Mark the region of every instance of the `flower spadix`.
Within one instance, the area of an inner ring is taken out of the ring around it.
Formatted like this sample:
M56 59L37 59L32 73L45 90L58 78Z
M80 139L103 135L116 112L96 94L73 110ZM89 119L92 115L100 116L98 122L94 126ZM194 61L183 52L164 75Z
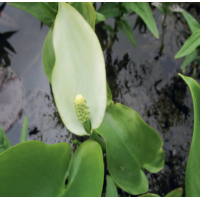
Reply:
M87 133L83 125L83 117L77 117L77 109L73 106L83 104L87 106L87 110L84 106L88 113L84 116L90 121L91 129L95 129L99 127L103 119L106 107L106 80L104 59L100 44L94 31L77 10L76 11L73 7L66 3L59 3L58 13L54 24L53 37L53 43L56 60L51 79L52 83L52 88L56 104L57 107L63 122L70 131L78 135L86 135ZM87 100L87 104L83 103Z

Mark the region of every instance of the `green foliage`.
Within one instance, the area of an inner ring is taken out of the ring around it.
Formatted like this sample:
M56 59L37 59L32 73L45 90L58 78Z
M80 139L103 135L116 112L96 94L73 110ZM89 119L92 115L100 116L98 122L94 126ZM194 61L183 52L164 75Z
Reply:
M53 25L54 19L55 18L53 18L46 14L46 13L40 5L36 2L18 2L20 3L14 2L9 2L10 5L22 10L23 10L29 13L37 18L42 22L48 26L51 27L52 23Z
M152 14L152 12L148 2L126 2L122 4L131 9L141 17L149 29L156 38L159 38L159 36L156 24Z
M105 16L100 13L96 12L96 16L95 25L105 20Z
M107 106L109 106L112 101L112 95L108 82L107 83Z
M199 146L200 136L199 132L200 128L200 105L199 101L200 97L200 86L196 81L189 77L184 76L179 74L189 87L192 95L194 107L194 128L192 141L190 149L190 151L186 168L185 182L186 194L187 197L199 197L200 195L200 189L199 191L200 185L200 161L199 157L200 153L200 144Z
M69 163L71 155L71 149L68 143L62 143L51 145L47 145L41 142L37 141L27 141L29 142L24 142L10 148L0 155L0 171L3 173L0 173L0 197L16 197L57 196L61 196L65 189L65 174L67 170Z
M21 138L20 142L26 142L27 140L28 126L28 121L27 116L24 117L23 126L21 132Z
M107 2L103 4L98 10L98 12L102 14L107 19L121 16L122 13L118 6L118 4L114 2Z
M185 56L193 52L196 48L196 47L200 45L200 29L196 31L186 40L186 41L182 47L179 51L175 56L175 58L180 58Z
M128 21L121 19L122 20L117 20L116 22L118 26L119 30L120 30L127 36L130 41L131 41L132 45L136 47L137 46L134 35L133 36L133 31L131 27L131 26Z
M118 197L118 194L116 186L114 182L110 176L106 175L106 182L107 180L106 189L106 197Z
M3 130L1 126L0 129L0 154L11 147L12 146L8 138L7 137L7 136Z
M52 8L48 3L44 2L38 2L38 3L42 9L43 9L47 16L51 17L49 18L55 19L57 12L57 11Z
M94 31L95 29L95 23L96 17L96 13L94 9L94 8L90 2L71 2L70 5L74 7L83 17L89 24L93 29Z
M183 189L182 188L178 188L168 193L165 197L182 197L183 193Z
M138 197L161 197L159 195L152 193L149 193L141 195Z
M160 171L164 165L164 153L162 147L162 141L159 135L150 127L144 122L136 112L129 108L120 104L114 105L112 102L107 108L103 121L99 128L95 130L104 138L106 143L107 163L110 174L112 178L120 188L131 194L139 194L147 192L148 188L148 181L142 169L142 167L153 173Z
M44 43L42 57L44 70L47 77L50 83L51 83L51 78L52 72L55 62L55 55L53 45L53 24L49 31L48 35L47 35Z
M104 172L103 155L100 145L96 142L94 141L88 140L81 144L80 146L76 151L73 156L70 162L69 169L69 178L67 187L65 192L64 192L63 196L74 197L100 197L102 192L104 176Z
M198 54L198 50L196 48L194 51L185 57L184 61L181 66L181 69L183 73L185 72L185 68L197 58Z

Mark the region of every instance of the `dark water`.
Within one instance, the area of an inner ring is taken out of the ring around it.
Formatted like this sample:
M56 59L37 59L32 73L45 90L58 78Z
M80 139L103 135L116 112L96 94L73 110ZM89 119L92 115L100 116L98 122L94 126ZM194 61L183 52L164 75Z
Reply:
M190 91L186 85L178 75L183 59L174 59L174 56L188 37L190 33L189 29L181 14L170 14L166 20L167 27L163 31L162 24L164 16L157 9L152 8L153 13L159 32L159 39L156 39L147 28L145 33L139 33L139 27L135 28L134 33L138 48L134 48L122 32L117 33L117 39L113 44L112 48L107 52L106 47L110 42L109 33L102 30L100 23L96 28L96 31L104 51L106 65L107 79L111 89L114 101L119 102L133 109L139 113L143 120L158 132L162 139L166 157L165 167L157 174L146 173L149 180L149 191L163 196L170 191L178 187L184 187L185 177L185 170L192 138L194 117L193 116L193 106ZM11 45L15 49L16 53L10 53L9 57L11 62L10 66L21 80L23 91L23 102L22 111L17 120L7 132L7 135L13 145L19 143L20 139L20 133L24 115L27 115L29 126L28 140L40 140L48 144L56 143L65 141L69 143L73 139L84 140L85 138L77 137L66 130L61 121L53 100L50 85L44 73L42 62L42 53L43 43L48 32L49 28L44 25L41 29L39 20L23 11L19 10L8 5L7 4L0 18L0 32L17 31L8 40ZM182 7L186 9L200 22L199 7L197 3L181 3ZM137 17L135 14L127 17L133 28ZM198 66L191 65L187 70L185 75L191 76L193 68L196 67L198 72ZM105 21L114 27L114 20L110 19ZM121 196L126 195L123 191L119 190ZM196 77L196 81L200 82L200 78ZM162 42L162 35L164 32L164 37ZM145 30L145 26L142 26L143 30ZM72 148L76 148L71 144Z

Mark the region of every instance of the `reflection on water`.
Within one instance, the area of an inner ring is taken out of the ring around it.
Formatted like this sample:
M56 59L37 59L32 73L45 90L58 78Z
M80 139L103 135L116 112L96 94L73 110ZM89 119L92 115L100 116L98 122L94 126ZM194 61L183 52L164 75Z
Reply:
M178 75L183 59L174 60L174 56L181 47L190 32L184 19L179 13L167 15L165 31L162 26L163 16L158 10L154 8L153 12L160 35L159 39L155 38L136 15L131 15L127 17L134 30L138 48L134 48L124 34L119 32L114 37L114 41L112 42L113 35L103 29L102 27L104 23L99 24L96 29L104 53L106 65L107 79L112 92L114 101L122 103L138 112L144 121L157 131L163 140L166 159L165 166L161 172L154 174L146 172L150 183L149 191L163 196L170 191L178 187L184 187L185 175L185 169L189 152L193 129L193 106L190 91L186 85ZM76 139L83 142L88 137L78 137L68 132L63 125L54 103L50 87L42 66L42 49L44 40L48 32L48 28L45 26L40 30L40 22L32 16L22 11L7 5L0 18L1 34L9 31L20 30L8 40L17 53L11 57L11 67L22 81L24 98L23 103L23 111L18 120L7 133L12 144L18 143L24 115L28 115L29 129L29 140L36 139L49 144L65 141L71 144L70 141ZM115 21L112 19L105 21L114 28ZM184 3L187 9L193 9L192 4ZM192 71L188 67L186 75L190 75ZM126 195L122 190L119 190L121 196ZM199 18L199 12L196 16Z

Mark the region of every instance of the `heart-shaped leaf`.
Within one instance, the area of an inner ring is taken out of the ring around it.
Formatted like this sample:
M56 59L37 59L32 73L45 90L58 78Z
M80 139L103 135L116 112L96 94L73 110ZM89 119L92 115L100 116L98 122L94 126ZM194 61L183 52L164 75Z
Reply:
M106 94L106 79L104 59L100 44L95 33L89 25L79 13L79 12L67 3L59 3L58 13L54 25L53 40L56 62L52 74L52 88L57 108L66 127L73 133L79 135L83 135L87 134L82 123L79 121L74 108L74 100L77 94L83 95L87 102L90 114L89 119L91 123L91 128L94 129L98 128L102 121L104 116L107 101Z
M184 76L179 74L189 87L192 95L194 107L194 128L192 141L190 151L186 168L185 184L186 194L187 197L199 197L200 195L200 189L199 191L200 185L200 156L199 158L200 152L200 132L199 134L200 128L200 101L199 103L200 95L200 86L196 81L189 77Z
M101 147L97 142L90 140L88 140L83 143L78 148L74 154L70 162L69 169L69 179L67 187L65 192L62 196L75 197L100 197L102 192L104 175L103 153L102 152Z
M0 155L0 196L5 197L15 197L54 196L60 196L64 193L65 189L65 176L69 163L71 155L71 150L70 146L66 143L62 143L51 145L47 145L41 142L37 141L27 141L29 142L24 142L10 148L1 154Z
M142 169L143 168L153 173L160 171L164 165L164 153L162 147L163 144L161 139L157 132L147 125L140 117L138 113L127 107L121 104L115 104L111 103L106 110L105 116L101 125L96 131L104 138L106 143L107 163L110 174L115 183L120 187L127 192L131 194L139 194L147 192L148 188L148 181Z

